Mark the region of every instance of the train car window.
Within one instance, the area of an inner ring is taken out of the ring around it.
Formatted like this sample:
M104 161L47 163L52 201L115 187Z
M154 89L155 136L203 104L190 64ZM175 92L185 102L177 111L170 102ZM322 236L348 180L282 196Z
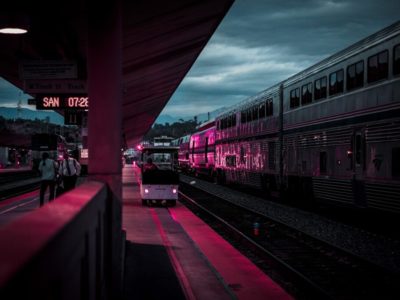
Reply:
M320 173L326 173L327 171L327 152L323 151L325 152L320 152Z
M400 176L400 147L398 147L392 149L392 176L395 177L399 178Z
M393 50L393 74L395 75L399 75L400 73L400 44L398 45L396 45Z
M295 108L299 106L300 104L300 90L301 89L297 88L290 91L290 108Z
M265 118L266 114L266 104L265 102L260 104L259 105L259 117L260 119Z
M344 92L343 91L343 81L344 73L343 69L341 69L337 71L330 74L329 79L329 95L333 95Z
M376 82L377 81L388 78L388 50L386 50L374 55L369 57L368 60L368 67L367 74L368 80L367 78L368 83Z
M308 104L312 102L312 84L311 82L307 84L302 86L302 90L301 103L303 105Z
M348 66L347 69L346 86L347 90L352 90L363 86L364 82L364 64L363 60Z
M325 76L314 81L314 99L317 100L321 99L326 98L327 94L327 77Z
M272 99L268 99L266 103L266 115L268 116L272 116L273 114L273 101Z

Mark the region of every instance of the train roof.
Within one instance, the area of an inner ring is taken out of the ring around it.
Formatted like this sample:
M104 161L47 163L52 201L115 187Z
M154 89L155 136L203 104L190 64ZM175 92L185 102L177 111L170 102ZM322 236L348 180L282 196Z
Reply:
M366 50L376 45L394 37L400 34L400 21L398 21L361 40L338 52L294 75L254 95L249 97L233 106L224 112L216 116L216 119L224 117L227 115L234 113L264 100L278 94L280 85L286 87L309 76L332 66L356 54Z
M212 120L209 120L203 123L198 125L197 127L196 125L196 131L202 131L211 127L215 125L215 119L210 119Z
M379 44L400 34L400 21L397 21L389 26L384 28L373 34L368 36L365 38L336 53L300 72L294 75L283 81L284 87L288 86L313 74L321 71L334 65L355 55Z
M279 90L280 83L275 85L274 85L260 92L255 95L251 96L240 102L234 105L224 112L219 114L215 119L220 118L236 112L236 111L241 110L248 107L253 105L258 102L261 102L269 98L272 98L278 94Z

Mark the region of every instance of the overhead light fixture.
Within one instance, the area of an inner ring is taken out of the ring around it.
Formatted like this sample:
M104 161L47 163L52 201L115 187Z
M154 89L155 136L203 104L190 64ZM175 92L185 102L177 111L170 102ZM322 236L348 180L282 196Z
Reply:
M12 27L3 27L5 28L0 28L0 33L7 34L22 34L27 33L27 30L22 28L14 27L16 28Z
M2 13L0 16L0 33L7 34L24 34L28 32L29 26L28 18L26 15L19 13L12 12L10 13Z

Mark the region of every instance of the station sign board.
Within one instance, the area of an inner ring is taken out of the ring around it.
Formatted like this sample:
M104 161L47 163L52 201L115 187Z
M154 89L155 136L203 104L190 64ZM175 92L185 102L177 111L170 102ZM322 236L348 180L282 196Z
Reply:
M81 109L79 110L89 109L89 98L87 94L61 94L57 95L53 94L37 94L36 97L36 109L43 110L69 109Z
M77 71L77 63L73 61L33 60L31 61L24 61L20 63L19 68L20 75L21 79L76 79L78 74Z
M73 94L87 93L87 85L86 80L70 79L63 80L24 80L24 92L30 94L36 94L53 93L57 94L64 93L75 93Z

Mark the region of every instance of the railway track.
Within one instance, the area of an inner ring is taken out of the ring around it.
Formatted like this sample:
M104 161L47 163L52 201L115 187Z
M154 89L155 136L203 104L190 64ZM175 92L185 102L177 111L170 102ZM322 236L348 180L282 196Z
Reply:
M20 171L18 172L12 172L1 174L0 179L0 201L5 199L23 194L34 190L40 187L40 178L35 171Z
M400 294L398 283L400 278L399 274L368 262L315 238L309 236L300 231L255 212L225 201L222 197L218 197L196 188L189 184L181 184L181 201L207 222L212 227L252 260L257 265L298 299L397 299Z

